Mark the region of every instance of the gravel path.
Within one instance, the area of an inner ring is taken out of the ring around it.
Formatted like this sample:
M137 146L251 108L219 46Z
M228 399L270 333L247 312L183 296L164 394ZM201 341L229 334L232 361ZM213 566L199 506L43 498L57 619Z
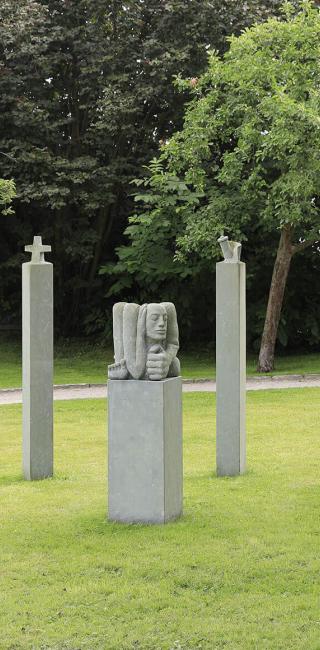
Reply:
M288 375L268 377L247 378L247 390L260 390L296 388L320 387L320 375ZM104 398L107 394L107 390L106 385L100 384L82 384L76 385L54 386L54 400L61 400L86 399L95 398ZM183 392L215 392L216 386L215 381L205 380L192 381L186 380L183 383ZM22 393L21 389L0 389L0 405L21 403L22 399Z

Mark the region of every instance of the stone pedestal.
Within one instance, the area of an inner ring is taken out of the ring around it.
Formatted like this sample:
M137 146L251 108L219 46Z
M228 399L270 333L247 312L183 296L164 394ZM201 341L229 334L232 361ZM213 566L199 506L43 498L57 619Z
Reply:
M183 482L182 453L182 383L181 376L160 381L128 380L108 380L109 440L108 444L109 456L108 465L109 469L108 484L109 519L121 522L164 523L182 515Z
M242 474L245 470L246 457L245 410L246 382L246 337L245 296L245 264L239 261L231 263L221 262L216 265L216 397L217 401L216 418L216 446L217 474L221 476Z
M22 265L22 320L23 342L23 469L24 477L29 480L40 479L52 476L53 472L53 268L52 264L44 261L29 262Z

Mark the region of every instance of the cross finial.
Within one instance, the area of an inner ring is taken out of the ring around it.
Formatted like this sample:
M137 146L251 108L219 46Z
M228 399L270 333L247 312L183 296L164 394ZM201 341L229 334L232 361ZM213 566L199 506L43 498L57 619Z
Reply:
M34 236L33 243L34 244L25 246L25 252L32 252L31 263L40 263L45 261L44 254L46 252L51 252L51 246L42 244L42 236Z

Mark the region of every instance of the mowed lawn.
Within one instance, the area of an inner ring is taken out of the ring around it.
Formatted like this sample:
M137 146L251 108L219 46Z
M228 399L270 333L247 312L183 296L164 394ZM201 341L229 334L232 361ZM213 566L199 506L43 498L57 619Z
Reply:
M64 342L56 343L55 348L54 379L55 384L102 383L106 382L108 363L113 363L113 351L111 347L96 346L85 340L73 340ZM184 379L213 379L215 375L215 351L204 347L197 350L179 350L179 357L181 361L182 375ZM21 387L21 341L5 339L0 342L0 388ZM300 354L281 356L277 356L273 374L295 374L320 373L320 351L308 354ZM247 363L247 376L256 376L257 356L249 352Z
M55 479L31 483L22 481L20 470L21 457L20 406L0 406L1 473L0 490L1 527L0 650L110 650L238 650L320 650L319 584L320 556L320 389L300 389L248 393L248 472L237 478L217 478L214 472L215 436L214 415L215 399L213 394L196 393L184 395L184 516L180 521L163 526L123 525L106 522L106 475L105 404L103 400L65 402L55 403Z

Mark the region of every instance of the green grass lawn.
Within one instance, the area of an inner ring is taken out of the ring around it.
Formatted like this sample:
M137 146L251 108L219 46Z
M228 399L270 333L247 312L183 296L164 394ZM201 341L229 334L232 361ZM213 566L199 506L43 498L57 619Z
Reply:
M248 473L238 478L216 478L214 470L214 395L197 393L184 395L184 515L181 520L164 526L121 525L106 522L106 476L105 403L100 400L55 403L55 479L30 483L21 480L20 406L0 406L1 479L0 484L1 519L0 534L1 564L0 613L0 648L4 650L277 650L320 650L320 626L319 611L320 389L251 392L248 396Z
M106 381L107 365L113 361L113 352L111 348L95 347L84 341L73 341L62 344L58 343L55 347L55 369L54 380L56 384L79 383L102 383ZM0 343L0 388L21 387L21 343L5 340ZM178 354L181 360L183 377L186 379L215 378L215 354L214 350L203 349L189 352L183 350ZM320 353L286 356L279 356L276 361L275 369L273 374L289 374L320 373ZM257 357L248 354L247 372L248 376L256 375Z

